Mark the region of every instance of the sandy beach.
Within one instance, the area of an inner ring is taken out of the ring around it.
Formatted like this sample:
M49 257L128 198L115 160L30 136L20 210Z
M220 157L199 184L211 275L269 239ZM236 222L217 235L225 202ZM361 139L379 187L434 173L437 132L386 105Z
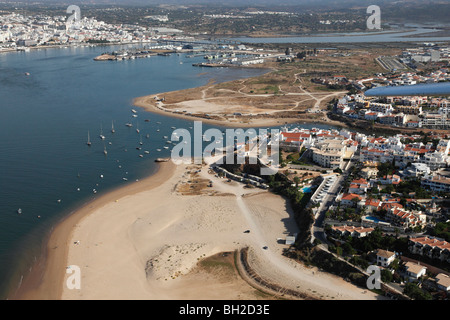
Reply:
M282 251L286 246L283 241L287 235L298 232L289 204L281 197L258 188L245 188L243 184L216 177L207 165L176 165L170 162L162 163L157 173L148 178L111 192L85 206L58 225L49 239L44 275L24 287L17 299L149 299L153 300L216 299L224 300L247 299L264 299L259 292L239 277L222 277L199 270L198 263L204 259L222 252L229 252L245 247L249 248L249 262L258 273L273 283L302 292L319 299L374 299L375 295L352 285L339 278L301 265L281 255ZM67 279L71 276L65 272L69 266L78 266L81 274L80 289L72 289L67 286ZM213 181L213 187L208 187L209 181Z

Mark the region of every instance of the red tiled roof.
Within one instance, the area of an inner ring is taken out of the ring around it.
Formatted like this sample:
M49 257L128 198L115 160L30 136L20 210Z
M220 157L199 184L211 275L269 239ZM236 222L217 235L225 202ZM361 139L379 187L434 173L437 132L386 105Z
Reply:
M361 201L362 197L356 194L355 194L349 193L351 194L344 194L342 198L342 200L346 200L350 201L355 198L358 198L359 201L360 199Z

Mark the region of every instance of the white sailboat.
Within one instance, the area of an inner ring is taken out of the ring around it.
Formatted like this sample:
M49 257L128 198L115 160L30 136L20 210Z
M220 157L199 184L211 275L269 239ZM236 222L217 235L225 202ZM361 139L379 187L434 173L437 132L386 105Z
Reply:
M88 132L88 138L86 144L89 146L91 146L90 135L89 134L89 130Z
M102 130L102 126L101 124L101 129L99 137L103 140L105 139L105 135L104 137Z

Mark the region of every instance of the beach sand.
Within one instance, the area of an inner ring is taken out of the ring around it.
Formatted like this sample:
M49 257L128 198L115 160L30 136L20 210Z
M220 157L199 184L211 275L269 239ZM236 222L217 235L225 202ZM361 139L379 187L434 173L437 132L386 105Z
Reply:
M163 163L155 175L109 193L82 208L58 225L50 237L44 274L23 287L18 299L109 299L195 300L212 299L228 300L243 299L265 299L260 293L237 276L229 277L208 273L198 267L199 261L222 252L230 252L243 247L249 247L249 261L254 269L266 279L287 288L301 291L318 298L331 299L374 299L375 295L354 286L339 278L302 265L283 256L282 250L288 247L281 241L289 234L297 232L291 209L286 200L279 196L257 188L249 189L242 184L217 177L206 166L167 163ZM78 266L80 271L80 289L71 289L66 285L71 274L66 273L67 266ZM213 181L213 187L199 187L187 195L184 191L209 180Z

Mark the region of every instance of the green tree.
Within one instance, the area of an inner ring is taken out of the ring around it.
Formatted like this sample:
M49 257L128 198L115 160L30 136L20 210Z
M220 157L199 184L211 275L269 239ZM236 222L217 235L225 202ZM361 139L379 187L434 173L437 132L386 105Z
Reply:
M392 282L393 277L392 273L388 270L386 269L382 269L380 273L381 277L381 281L382 281L386 283Z
M300 179L298 176L295 176L294 179L293 179L295 183L297 188L298 188L298 186L301 180Z
M415 300L432 300L432 297L430 293L421 289L417 284L412 282L408 282L405 286L404 291L403 293Z

